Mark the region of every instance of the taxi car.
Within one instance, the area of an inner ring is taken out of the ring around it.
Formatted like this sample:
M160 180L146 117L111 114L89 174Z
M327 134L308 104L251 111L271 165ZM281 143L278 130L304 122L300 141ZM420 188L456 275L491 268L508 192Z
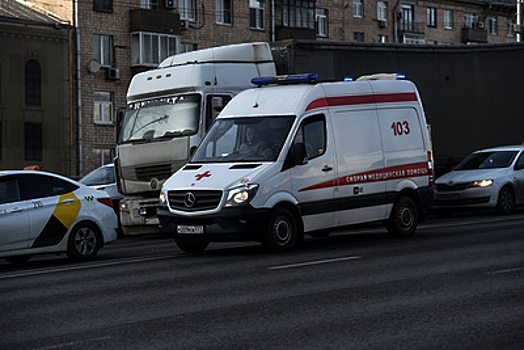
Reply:
M118 191L116 183L115 169L113 163L107 164L100 167L87 174L87 175L79 180L79 182L96 189L106 191L111 199L112 200L114 209L118 210L120 200L123 199L123 195Z
M112 206L111 200L106 192L94 189L75 181L59 175L40 171L0 171L0 257L14 263L25 263L32 255L46 253L57 253L66 252L70 259L84 261L93 259L104 245L117 239L117 218Z
M470 208L481 207L494 208L501 213L508 214L514 212L517 204L524 204L524 145L491 148L477 151L469 155L450 172L440 177L435 181L436 189L434 196L433 207L437 209L454 208Z

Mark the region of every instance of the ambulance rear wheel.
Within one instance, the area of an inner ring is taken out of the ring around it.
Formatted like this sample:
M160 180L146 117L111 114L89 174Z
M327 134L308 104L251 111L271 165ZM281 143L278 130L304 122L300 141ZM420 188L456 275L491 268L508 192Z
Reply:
M83 222L75 226L71 232L69 237L68 244L67 254L71 259L79 261L88 261L93 259L97 254L101 245L100 235L98 229L94 224L87 222Z
M278 208L271 213L265 235L262 240L262 244L265 249L272 252L282 252L291 250L299 240L298 227L294 216L287 208Z
M176 245L177 243L178 248L187 253L198 253L202 252L208 247L209 243L210 242L202 241L191 241L180 239L175 239Z
M402 196L396 201L394 205L387 224L387 229L392 236L402 237L411 236L415 231L417 227L419 217L418 208L416 204L412 198L406 196Z

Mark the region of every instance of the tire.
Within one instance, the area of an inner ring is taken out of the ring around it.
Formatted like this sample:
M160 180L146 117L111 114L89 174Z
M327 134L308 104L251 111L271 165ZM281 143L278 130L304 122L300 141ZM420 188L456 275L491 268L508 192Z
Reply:
M6 257L5 260L15 265L22 265L28 262L32 256L30 255L20 255L18 256L14 256Z
M418 225L419 213L418 207L412 198L406 196L402 196L396 201L394 205L387 224L387 229L392 236L401 237L405 237L413 235Z
M271 252L283 252L292 250L296 244L300 241L297 223L293 214L288 210L284 208L278 208L271 213L266 231L261 242L265 249Z
M175 241L178 247L183 251L187 253L200 253L204 251L208 247L209 243L210 242L202 241L191 241L180 239L175 239Z
M504 186L499 193L496 210L502 214L510 214L514 212L516 208L516 199L515 194L512 188L508 186Z
M97 254L101 245L101 238L97 227L89 222L83 222L74 227L69 236L67 254L70 259L78 261L88 261L93 259Z

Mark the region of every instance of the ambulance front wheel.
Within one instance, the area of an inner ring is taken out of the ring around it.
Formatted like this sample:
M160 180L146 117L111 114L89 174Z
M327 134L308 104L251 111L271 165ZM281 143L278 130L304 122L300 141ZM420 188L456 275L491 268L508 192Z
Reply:
M89 222L81 222L73 228L69 236L67 254L71 259L79 261L87 261L93 259L97 254L101 245L101 240L99 232L96 226Z
M271 213L268 221L268 225L264 236L261 243L266 250L273 252L282 252L291 250L295 246L299 239L298 225L294 216L287 208L278 208Z
M402 196L396 201L394 205L387 224L387 229L392 236L402 237L411 236L415 232L418 222L419 217L418 208L416 204L412 198L406 196Z

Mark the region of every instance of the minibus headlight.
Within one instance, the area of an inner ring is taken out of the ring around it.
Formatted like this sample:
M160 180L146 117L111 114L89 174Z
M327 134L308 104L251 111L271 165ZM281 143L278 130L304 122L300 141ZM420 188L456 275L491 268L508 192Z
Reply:
M470 183L470 187L487 187L492 185L493 184L493 180L491 179L486 180L474 181Z
M255 195L258 189L259 185L257 184L251 184L239 187L229 190L227 199L226 203L226 207L237 206L241 206L246 204L250 202Z

